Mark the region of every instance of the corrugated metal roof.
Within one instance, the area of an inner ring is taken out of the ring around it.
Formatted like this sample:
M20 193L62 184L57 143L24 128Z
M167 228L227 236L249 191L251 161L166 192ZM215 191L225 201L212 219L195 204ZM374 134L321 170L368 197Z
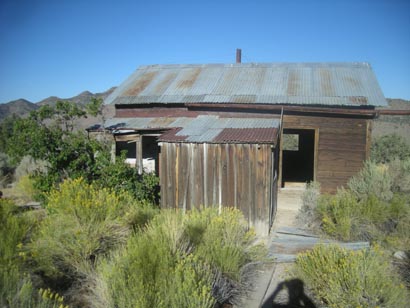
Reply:
M222 118L218 116L205 115L201 115L194 118L183 117L179 118L114 118L107 121L106 128L113 130L114 133L124 131L153 129L157 130L162 129L167 129L167 131L159 137L159 141L174 142L213 143L235 143L239 142L254 143L275 143L277 136L277 130L280 124L280 120L273 118Z
M213 142L220 143L275 143L277 138L278 130L277 128L224 128L220 134L213 139Z
M167 104L184 103L228 103L261 104L331 105L346 106L388 106L371 67L368 63L267 63L263 64L247 63L234 64L175 65L161 65L143 66L139 68L105 100L105 104L138 104L161 103Z

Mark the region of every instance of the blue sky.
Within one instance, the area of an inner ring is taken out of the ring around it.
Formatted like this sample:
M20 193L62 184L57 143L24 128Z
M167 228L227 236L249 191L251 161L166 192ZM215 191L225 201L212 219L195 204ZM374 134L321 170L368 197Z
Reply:
M140 65L175 63L231 63L235 61L235 49L242 48L242 62L320 62L337 61L370 62L386 97L410 99L410 0L354 0L334 1L328 0L236 1L210 0L170 1L148 0L143 1L45 0L0 0L0 103L22 98L35 102L52 95L66 98L74 96L85 90L100 92L119 84Z

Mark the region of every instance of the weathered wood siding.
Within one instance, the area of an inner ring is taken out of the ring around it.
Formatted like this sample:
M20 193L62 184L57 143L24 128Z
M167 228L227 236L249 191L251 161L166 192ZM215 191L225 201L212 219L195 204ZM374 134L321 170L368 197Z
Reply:
M317 135L315 154L315 172L314 176L315 180L321 183L322 192L335 192L337 188L347 184L348 179L357 173L362 167L369 154L369 150L371 127L371 120L354 118L324 117L285 115L283 121L283 125L284 129L292 128L299 129L313 129L317 130L316 137Z
M275 192L272 171L273 158L271 145L243 144L205 144L183 143L161 143L160 166L161 202L162 208L178 208L185 211L193 208L208 207L235 207L243 212L250 226L254 227L258 233L268 234L271 197L271 193Z

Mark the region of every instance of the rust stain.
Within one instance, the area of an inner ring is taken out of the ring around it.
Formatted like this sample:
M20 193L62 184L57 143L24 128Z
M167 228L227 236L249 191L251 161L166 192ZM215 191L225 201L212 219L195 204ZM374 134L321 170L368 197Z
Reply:
M178 83L177 87L180 88L188 88L192 87L192 86L198 77L201 71L200 67L187 72L186 75L182 76L185 77Z
M320 85L324 96L334 96L334 90L331 83L331 73L326 69L321 69L319 70L320 78Z
M351 86L357 88L361 86L361 83L357 79L350 77L345 77L344 80Z
M254 95L235 95L230 97L233 103L252 103L256 101L256 96Z
M277 134L277 128L243 128L239 129L231 128L224 128L221 133L212 140L212 142L219 143L275 143Z
M299 78L298 74L294 71L289 71L288 82L287 90L287 94L291 96L296 96L299 90Z
M368 103L367 97L361 96L351 96L350 98L349 96L349 101L354 104L361 105L367 105Z
M159 72L147 72L137 79L135 83L126 90L123 96L135 96L142 92L150 83L154 78L157 74Z
M167 74L163 80L159 83L158 84L155 88L155 93L162 94L168 87L175 78L177 75L176 73L172 72L168 74Z
M183 141L187 139L189 137L187 136L179 136L175 135L183 128L174 128L164 132L160 137L159 135L158 141L172 142Z

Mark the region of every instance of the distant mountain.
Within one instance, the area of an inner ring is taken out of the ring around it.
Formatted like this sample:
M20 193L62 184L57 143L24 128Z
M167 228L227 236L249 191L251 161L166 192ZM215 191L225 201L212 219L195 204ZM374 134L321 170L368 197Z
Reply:
M23 116L28 114L30 112L39 108L39 106L28 101L24 99L18 99L4 104L0 104L0 122L5 118L10 115L14 114L19 116Z
M24 116L32 111L37 109L44 105L54 106L57 101L68 101L73 102L82 106L86 105L93 97L98 98L104 99L116 89L113 87L104 92L98 93L92 93L88 91L85 91L71 98L60 98L56 96L51 96L47 98L36 103L33 103L29 101L24 99L20 99L9 102L4 104L0 104L0 122L5 118L9 116L14 114L20 116Z
M115 90L116 87L113 87L102 93L94 93L94 94L88 91L85 91L71 98L67 98L65 99L54 96L51 96L47 98L36 103L38 106L47 105L53 106L55 105L57 101L69 101L83 106L90 102L91 98L95 97L96 98L100 98L104 99Z

